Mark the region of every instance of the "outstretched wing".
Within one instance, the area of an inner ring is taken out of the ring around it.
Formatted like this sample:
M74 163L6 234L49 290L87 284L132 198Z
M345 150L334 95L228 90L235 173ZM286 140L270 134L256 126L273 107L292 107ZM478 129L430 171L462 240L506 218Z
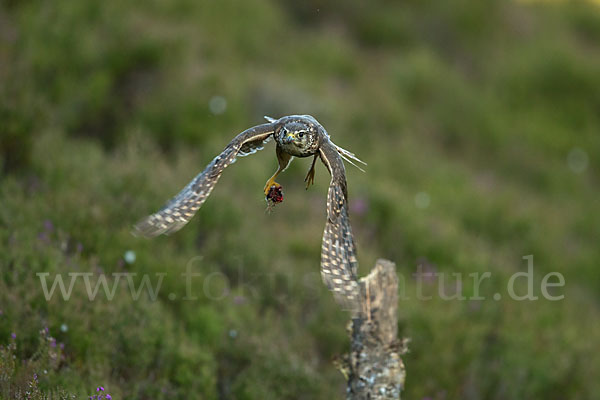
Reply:
M348 214L347 191L344 164L336 146L327 138L320 148L320 157L330 172L331 178L327 199L327 219L323 235L321 259L321 273L323 281L333 293L335 299L342 307L355 313L359 311L360 291L357 275L358 263L356 256L356 248L352 233Z
M176 196L165 205L162 209L138 222L134 227L134 234L148 237L152 237L162 234L170 234L182 228L194 215L209 195L226 167L235 161L236 157L251 154L263 148L263 145L271 139L275 127L274 123L266 123L248 129L236 136L217 157L213 159L203 171L199 174Z

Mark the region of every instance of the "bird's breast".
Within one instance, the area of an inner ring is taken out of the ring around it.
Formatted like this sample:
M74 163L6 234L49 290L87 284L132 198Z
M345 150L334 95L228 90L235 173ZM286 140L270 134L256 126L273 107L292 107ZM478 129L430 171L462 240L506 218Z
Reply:
M289 154L295 157L307 157L313 155L317 151L312 151L307 149L303 149L298 147L292 143L278 143L279 148L284 152Z

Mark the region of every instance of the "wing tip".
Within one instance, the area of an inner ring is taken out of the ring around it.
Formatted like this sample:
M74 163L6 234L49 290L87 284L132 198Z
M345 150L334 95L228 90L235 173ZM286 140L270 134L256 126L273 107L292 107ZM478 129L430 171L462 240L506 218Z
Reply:
M165 227L160 227L153 223L150 216L143 219L134 225L131 231L132 235L136 237L152 238L157 236L161 234L165 231Z
M185 220L176 220L173 222L168 224L162 223L158 223L152 219L153 216L149 216L134 225L131 232L133 236L138 237L151 238L156 237L162 234L169 235L179 230L189 222Z

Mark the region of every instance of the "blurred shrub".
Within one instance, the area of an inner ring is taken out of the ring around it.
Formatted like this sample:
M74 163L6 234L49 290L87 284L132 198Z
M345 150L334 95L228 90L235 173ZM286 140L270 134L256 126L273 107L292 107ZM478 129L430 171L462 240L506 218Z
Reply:
M21 343L20 336L13 332L8 344L0 345L0 396L5 399L26 400L43 400L49 397L64 400L77 398L68 394L63 390L56 387L54 380L58 369L65 359L64 355L61 349L61 345L57 343L56 339L48 335L47 329L43 329L39 334L33 355L25 355L23 351L19 351L17 344L17 337Z
M108 7L101 6L101 2L94 1L70 2L65 0L41 5L37 3L22 4L17 15L20 21L21 47L19 51L31 62L35 94L43 99L52 116L51 120L73 135L96 138L107 147L112 147L122 133L124 123L131 118L139 102L139 93L147 93L153 85L160 56L158 44L137 29L135 24L125 18L127 7L114 4Z
M29 167L30 166L33 135L32 131L34 126L32 115L28 112L28 107L11 106L0 100L0 154L1 170L4 172L11 172Z

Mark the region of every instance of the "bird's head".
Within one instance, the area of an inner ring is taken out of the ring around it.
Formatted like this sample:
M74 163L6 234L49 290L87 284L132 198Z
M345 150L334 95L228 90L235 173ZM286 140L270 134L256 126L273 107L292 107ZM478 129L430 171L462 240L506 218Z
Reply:
M305 148L310 138L311 132L311 128L305 124L300 122L291 122L282 126L282 131L281 133L283 142L287 144L292 144L300 148Z
M281 119L281 126L278 135L278 142L288 151L293 155L302 156L306 156L314 153L318 146L318 130L320 126L314 118L306 116L295 116L285 120Z

